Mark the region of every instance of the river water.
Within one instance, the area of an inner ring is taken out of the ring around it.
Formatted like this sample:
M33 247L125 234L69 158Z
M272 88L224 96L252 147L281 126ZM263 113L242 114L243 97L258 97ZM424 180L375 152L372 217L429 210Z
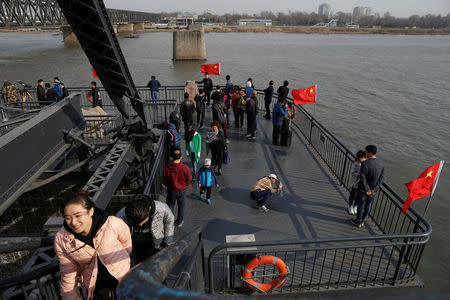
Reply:
M379 149L378 157L385 163L387 182L403 197L407 198L407 190L403 184L415 178L429 166L441 160L446 160L427 218L433 226L432 238L425 250L419 273L425 281L425 289L429 291L448 290L450 283L450 241L447 234L449 228L450 196L450 36L352 35L311 35L272 33L211 33L206 36L208 63L221 62L222 76L213 76L214 83L224 84L226 74L231 74L233 83L242 85L248 77L253 77L256 88L265 88L269 80L274 80L276 88L284 80L289 80L291 88L305 88L314 84L318 85L318 99L315 108L315 117L354 152L368 144L376 144ZM14 81L19 79L34 84L40 78L48 82L55 76L59 76L67 86L88 86L93 79L88 61L81 48L66 47L61 41L62 36L49 33L33 34L0 33L0 77ZM181 85L187 80L203 78L198 62L172 62L172 33L144 33L137 39L120 38L120 44L136 85L146 85L151 75L156 75L163 85ZM414 201L413 207L422 213L428 198ZM315 106L309 105L307 109L312 113Z

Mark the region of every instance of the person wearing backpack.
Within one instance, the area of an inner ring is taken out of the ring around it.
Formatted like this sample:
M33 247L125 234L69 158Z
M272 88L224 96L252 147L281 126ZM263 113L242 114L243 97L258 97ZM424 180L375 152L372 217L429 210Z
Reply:
M244 119L244 115L246 108L247 103L246 98L244 91L240 91L239 95L239 99L236 104L236 108L237 120L236 128L243 128Z

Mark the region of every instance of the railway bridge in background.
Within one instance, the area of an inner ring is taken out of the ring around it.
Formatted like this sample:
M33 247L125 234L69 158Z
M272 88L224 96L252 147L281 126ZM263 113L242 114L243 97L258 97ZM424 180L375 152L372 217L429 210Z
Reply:
M61 27L66 37L68 24L56 0L0 0L0 28L11 29L44 29ZM105 12L108 16L114 26L115 32L132 32L144 29L144 23L153 22L159 20L160 14L136 11L113 9L108 8Z

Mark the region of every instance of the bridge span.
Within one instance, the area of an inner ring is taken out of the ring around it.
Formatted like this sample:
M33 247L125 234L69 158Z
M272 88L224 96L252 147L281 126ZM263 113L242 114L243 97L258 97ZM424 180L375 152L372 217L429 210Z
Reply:
M56 0L0 0L0 28L16 29L19 28L29 28L56 27L63 26L68 24ZM114 9L108 8L107 13L112 23L117 25L134 24L157 21L160 17L160 14L145 12L126 10Z

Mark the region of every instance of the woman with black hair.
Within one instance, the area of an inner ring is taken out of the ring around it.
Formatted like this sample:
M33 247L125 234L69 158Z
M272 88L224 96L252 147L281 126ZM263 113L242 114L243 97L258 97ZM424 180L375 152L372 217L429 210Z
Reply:
M132 248L131 234L127 225L123 220L114 216L109 216L102 210L98 209L85 191L79 191L63 204L62 211L64 221L63 226L55 236L54 248L59 260L61 277L61 299L94 299L98 300L109 299L116 299L115 290L119 282L130 269L130 255Z
M218 176L222 174L221 168L224 158L224 154L226 150L226 141L224 133L222 129L220 129L220 125L218 121L213 121L211 124L211 131L207 133L207 138L206 143L207 149L206 154L208 154L211 149L212 161L212 165L216 171Z

